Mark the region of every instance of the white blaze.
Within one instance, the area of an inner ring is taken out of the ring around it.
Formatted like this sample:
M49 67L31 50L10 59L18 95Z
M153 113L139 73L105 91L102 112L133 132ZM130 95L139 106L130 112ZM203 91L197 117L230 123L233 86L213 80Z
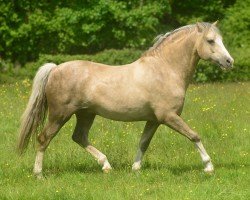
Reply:
M226 57L231 58L233 60L229 53L225 47L223 43L221 38L219 37L217 37L215 41L215 42L220 48L221 53Z

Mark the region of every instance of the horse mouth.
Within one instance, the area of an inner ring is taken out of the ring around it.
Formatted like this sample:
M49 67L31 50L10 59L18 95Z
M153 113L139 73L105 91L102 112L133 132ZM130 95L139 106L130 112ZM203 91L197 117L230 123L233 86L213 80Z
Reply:
M224 71L228 71L232 69L233 67L233 65L225 65L223 64L219 61L217 61L216 64Z
M232 69L234 67L232 66L225 66L221 64L219 64L220 68L224 71L228 71Z
M220 65L220 68L224 71L228 71L232 69L232 67L226 67L222 65Z

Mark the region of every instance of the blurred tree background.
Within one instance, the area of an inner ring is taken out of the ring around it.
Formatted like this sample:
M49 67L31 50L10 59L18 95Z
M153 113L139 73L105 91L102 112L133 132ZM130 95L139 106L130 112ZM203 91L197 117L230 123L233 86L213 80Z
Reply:
M180 26L201 21L212 22L220 19L219 27L222 31L225 43L227 47L235 59L236 69L228 73L222 73L218 68L201 61L193 80L198 82L215 81L238 81L249 80L250 54L250 0L160 0L156 1L150 0L42 0L0 0L0 67L1 73L0 77L2 82L8 78L2 74L11 74L11 76L27 76L32 77L40 64L50 61L57 63L75 59L87 59L102 62L109 64L123 64L131 62L140 56L140 54L152 45L154 37L161 33L164 33ZM112 57L118 57L115 59L109 59ZM16 70L21 67L22 69Z

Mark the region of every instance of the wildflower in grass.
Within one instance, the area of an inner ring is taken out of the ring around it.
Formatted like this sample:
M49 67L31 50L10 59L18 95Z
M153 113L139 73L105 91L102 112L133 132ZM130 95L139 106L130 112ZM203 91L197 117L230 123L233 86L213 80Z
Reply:
M222 136L222 138L224 138L228 136L227 133L223 133Z
M197 99L197 96L194 100L193 98L193 102L196 102L200 100L199 96Z
M241 152L240 151L240 156L243 157L247 156L248 154L248 152L243 152L245 151Z

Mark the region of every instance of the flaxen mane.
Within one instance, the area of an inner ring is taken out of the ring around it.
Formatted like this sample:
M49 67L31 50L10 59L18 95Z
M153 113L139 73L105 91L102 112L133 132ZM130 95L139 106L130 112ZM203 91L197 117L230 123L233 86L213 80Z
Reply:
M179 32L186 31L184 32L190 33L195 29L196 25L197 24L190 24L192 25L187 25L176 29L172 31L168 32L167 33L158 35L154 40L155 42L152 47L149 48L141 57L153 54L155 51L156 50L162 46L170 37L171 36L175 35L177 33L181 33ZM213 25L211 23L203 22L201 22L200 25L201 25L205 28L209 28ZM213 27L213 30L219 33L219 30L215 27Z

